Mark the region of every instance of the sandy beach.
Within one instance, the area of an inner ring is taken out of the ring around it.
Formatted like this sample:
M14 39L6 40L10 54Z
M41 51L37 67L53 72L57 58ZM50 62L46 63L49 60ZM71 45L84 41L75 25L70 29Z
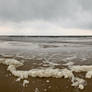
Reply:
M92 72L92 37L0 37L0 92L91 92L92 86L92 78L91 80L92 75L91 70Z

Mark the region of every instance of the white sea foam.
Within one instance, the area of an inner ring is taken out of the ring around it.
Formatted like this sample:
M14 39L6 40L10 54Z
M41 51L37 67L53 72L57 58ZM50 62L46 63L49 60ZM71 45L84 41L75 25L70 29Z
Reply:
M35 88L35 92L40 92L38 88Z
M72 71L79 72L85 72L92 71L92 65L81 65L83 66L79 65L75 65L77 66L72 66L71 69Z
M50 62L48 59L44 58L43 62L44 64L48 64L50 67L54 67L55 65L59 65L59 64L54 62Z
M72 79L72 86L77 87L81 89L84 89L85 80L84 80L80 78L74 77L76 78Z
M69 61L70 61L77 58L76 56L73 56L65 58L62 60L66 62Z
M47 80L45 81L48 83L51 81Z
M78 65L68 64L70 66L67 68L61 69L55 68L57 69L53 69L51 66L50 68L32 69L27 71L17 70L17 66L18 67L23 65L23 62L18 61L14 59L2 59L4 58L0 59L0 64L4 64L9 66L8 67L7 70L11 72L12 74L13 75L17 77L18 79L15 81L20 81L21 79L25 80L23 82L23 86L24 86L29 83L29 81L24 79L27 79L29 76L34 77L51 77L60 78L64 77L65 78L69 78L71 80L72 84L72 86L77 87L81 89L84 89L85 84L85 80L77 77L75 77L73 72L86 72L85 78L91 78L92 76L92 65L88 66L89 65L81 65L83 66Z
M75 63L73 62L69 62L62 65L66 66L71 66Z
M81 59L81 61L86 61L88 59L84 57L83 57L79 59Z
M92 78L92 69L90 72L89 70L86 74L86 78Z
M29 81L28 80L24 80L23 83L24 88L26 85L27 84L29 84Z

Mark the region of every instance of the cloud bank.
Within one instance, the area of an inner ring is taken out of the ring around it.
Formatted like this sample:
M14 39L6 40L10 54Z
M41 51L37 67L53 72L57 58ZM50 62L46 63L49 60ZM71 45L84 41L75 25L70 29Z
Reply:
M3 35L7 34L20 35L92 35L92 4L92 0L0 0L0 34Z

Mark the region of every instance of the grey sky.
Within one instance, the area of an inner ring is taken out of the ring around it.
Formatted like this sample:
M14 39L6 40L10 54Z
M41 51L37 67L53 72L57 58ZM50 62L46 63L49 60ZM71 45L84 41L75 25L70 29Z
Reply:
M60 26L64 28L75 28L92 30L92 0L0 0L0 19L1 23L0 25L1 25L6 22L10 22L18 24L22 22L30 21L30 22L38 20L45 21L49 21L47 22L53 23Z

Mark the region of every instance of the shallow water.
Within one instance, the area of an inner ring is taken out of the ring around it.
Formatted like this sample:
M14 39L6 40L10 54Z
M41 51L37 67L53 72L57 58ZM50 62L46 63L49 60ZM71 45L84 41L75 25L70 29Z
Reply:
M74 66L80 65L82 66L86 65L88 70L88 68L91 64L92 66L92 37L51 37L0 37L0 60L1 58L6 59L13 59L23 63L24 65L17 68L17 70L24 71L28 71L33 69L37 69L41 70L45 68L46 69L50 68L51 69L69 69L69 67L73 65ZM85 78L85 73L86 71L77 73L78 72L73 73L76 77L84 79L86 81L84 85L83 83L84 88L83 90L79 89L77 85L76 87L71 86L72 84L71 80L70 78L66 78L46 77L42 77L42 78L38 76L36 77L29 76L27 79L29 82L27 85L26 83L24 88L23 84L24 80L26 80L26 78L22 79L18 82L16 82L17 78L9 71L7 71L7 65L0 64L0 92L7 92L5 91L12 92L91 92L92 83L92 79ZM71 62L73 63L68 63ZM90 71L92 70L91 68ZM53 76L52 74L51 76Z

